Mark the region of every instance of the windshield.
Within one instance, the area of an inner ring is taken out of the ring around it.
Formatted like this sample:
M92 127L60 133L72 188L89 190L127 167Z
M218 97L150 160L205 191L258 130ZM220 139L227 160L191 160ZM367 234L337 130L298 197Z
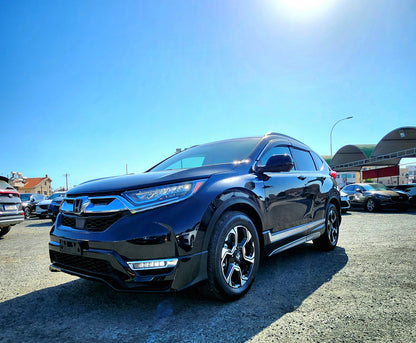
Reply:
M175 169L187 169L210 165L226 163L232 163L246 159L260 140L259 138L246 138L242 139L238 139L216 142L193 147L183 151L173 156L162 162L150 171L159 171Z
M20 194L20 197L22 201L29 201L30 199L31 194Z
M54 193L47 198L48 200L52 200L63 195L63 193Z
M362 186L364 187L364 189L368 191L376 190L380 191L389 190L387 187L382 184L366 184Z

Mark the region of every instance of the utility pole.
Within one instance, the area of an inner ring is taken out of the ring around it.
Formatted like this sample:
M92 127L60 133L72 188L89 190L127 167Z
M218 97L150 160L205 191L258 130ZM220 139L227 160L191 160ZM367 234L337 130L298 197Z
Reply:
M126 175L128 175L128 164L126 162Z
M62 175L66 177L66 191L68 191L68 176L70 176L70 174L66 173Z

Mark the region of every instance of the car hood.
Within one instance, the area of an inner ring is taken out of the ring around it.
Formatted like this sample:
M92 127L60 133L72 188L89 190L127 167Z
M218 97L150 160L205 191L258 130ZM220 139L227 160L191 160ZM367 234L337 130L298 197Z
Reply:
M48 205L53 201L51 200L43 200L39 202L38 201L37 205Z
M215 174L229 172L235 168L235 164L223 164L217 165L196 168L150 172L134 175L127 175L104 178L88 181L83 183L67 192L67 196L73 197L78 195L108 193L119 194L128 190L132 190L164 184L174 183L183 181L207 178Z

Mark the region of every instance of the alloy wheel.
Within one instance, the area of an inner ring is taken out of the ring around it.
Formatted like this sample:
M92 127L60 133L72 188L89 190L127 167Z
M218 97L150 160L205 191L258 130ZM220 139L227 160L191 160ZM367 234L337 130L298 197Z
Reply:
M328 215L327 230L329 243L333 246L337 245L339 230L339 224L338 215L335 208L331 206L329 214Z
M375 205L374 200L370 198L370 199L367 200L366 207L367 211L372 212L375 210Z
M249 279L253 270L256 256L255 255L255 244L251 232L244 226L240 225L232 228L228 233L225 239L221 254L221 265L222 275L226 283L233 288L241 288Z

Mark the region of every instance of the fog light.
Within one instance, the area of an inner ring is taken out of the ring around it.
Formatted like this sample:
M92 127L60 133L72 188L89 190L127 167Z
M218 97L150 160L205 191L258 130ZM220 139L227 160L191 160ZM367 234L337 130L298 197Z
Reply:
M155 269L172 268L176 266L178 261L178 259L167 259L165 260L160 260L138 261L133 261L127 262L127 263L132 270L144 270Z

